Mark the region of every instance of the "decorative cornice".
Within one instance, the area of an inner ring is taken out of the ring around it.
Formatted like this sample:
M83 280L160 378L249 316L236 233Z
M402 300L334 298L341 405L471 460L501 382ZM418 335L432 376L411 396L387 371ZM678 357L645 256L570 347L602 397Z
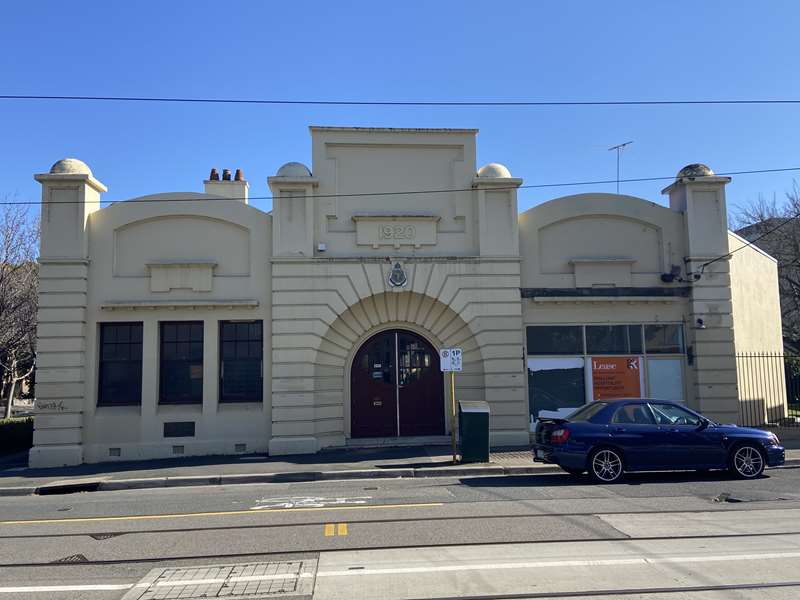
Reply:
M116 310L144 310L167 309L171 310L180 309L229 309L240 308L253 309L259 307L259 301L255 299L231 299L209 300L179 300L174 300L109 301L100 305L101 310L113 311Z
M523 298L557 298L574 300L582 298L587 299L597 298L602 299L617 298L623 300L638 300L644 298L655 298L661 301L671 298L688 298L691 294L691 287L683 286L679 287L620 287L598 288L589 287L577 288L521 288L521 294Z

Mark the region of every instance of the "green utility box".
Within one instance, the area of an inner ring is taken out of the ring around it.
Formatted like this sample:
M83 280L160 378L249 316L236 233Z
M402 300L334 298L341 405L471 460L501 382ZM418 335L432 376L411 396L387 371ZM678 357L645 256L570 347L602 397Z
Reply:
M483 401L459 401L459 410L460 453L462 463L479 462L489 462L489 418L490 412L488 403Z

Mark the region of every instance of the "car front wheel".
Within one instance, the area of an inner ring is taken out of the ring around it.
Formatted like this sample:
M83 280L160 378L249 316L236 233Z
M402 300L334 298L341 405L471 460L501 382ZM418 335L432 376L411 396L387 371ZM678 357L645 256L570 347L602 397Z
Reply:
M750 444L744 444L735 448L732 452L729 461L729 467L732 472L740 478L749 479L757 478L762 474L765 467L765 461L761 450L754 445Z
M589 461L589 472L593 479L600 483L613 483L617 481L622 477L624 470L622 457L620 453L616 450L608 448L602 448L593 452Z

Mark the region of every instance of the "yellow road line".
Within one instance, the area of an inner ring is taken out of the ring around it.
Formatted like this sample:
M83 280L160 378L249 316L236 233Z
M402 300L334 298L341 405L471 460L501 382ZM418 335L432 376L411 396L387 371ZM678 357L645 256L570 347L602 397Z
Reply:
M339 523L337 526L337 535L340 536L347 536L348 534L348 527L347 523Z
M0 525L15 525L38 524L94 522L117 521L130 521L168 519L202 517L252 515L278 513L288 513L355 510L419 508L439 507L444 503L416 503L414 504L398 504L374 505L315 507L251 510L224 511L208 512L119 516L71 518L59 519L16 520L0 521Z
M335 531L335 527L333 523L329 523L324 525L324 536L327 537L331 537L336 535Z

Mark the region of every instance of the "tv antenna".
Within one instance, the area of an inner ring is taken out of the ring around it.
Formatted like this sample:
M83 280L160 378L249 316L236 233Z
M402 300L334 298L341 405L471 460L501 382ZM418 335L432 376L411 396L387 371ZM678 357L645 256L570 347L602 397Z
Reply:
M620 172L620 164L621 152L629 145L633 143L633 141L628 141L608 148L609 151L616 150L616 193L619 194Z

